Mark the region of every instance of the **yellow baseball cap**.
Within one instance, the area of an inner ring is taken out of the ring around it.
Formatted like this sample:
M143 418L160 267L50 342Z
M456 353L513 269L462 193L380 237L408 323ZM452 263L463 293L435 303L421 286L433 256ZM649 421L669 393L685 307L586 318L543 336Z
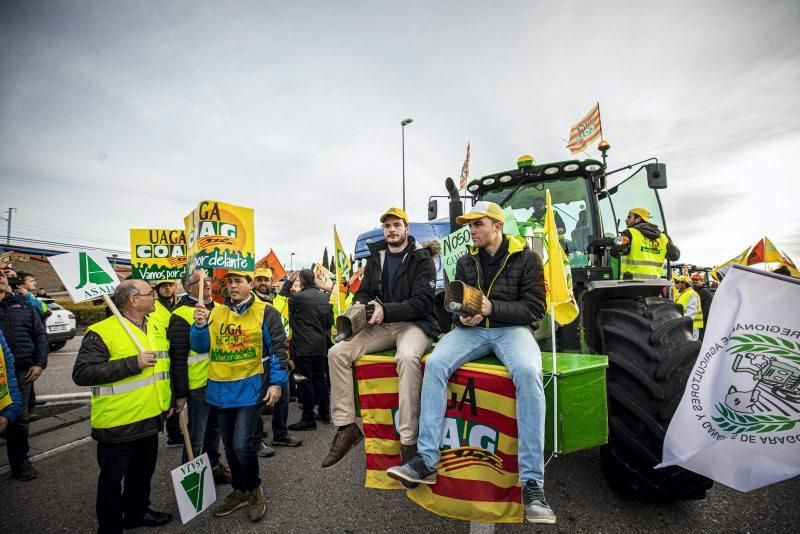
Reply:
M389 216L393 216L403 220L407 226L409 222L409 218L407 214L403 209L395 207L390 207L387 211L382 214L379 220L382 224L385 218Z
M640 207L630 209L629 213L639 216L643 221L649 223L650 213L649 211Z
M499 205L495 203L486 201L478 201L473 206L469 212L456 218L456 223L462 225L481 218L485 216L500 222L504 222L505 215Z
M241 271L231 270L226 273L225 273L224 277L235 275L245 277L248 281L252 281L253 279L253 273L248 271Z
M683 282L687 284L691 285L691 279L686 275L680 275L675 277L674 276L674 281L677 282Z
M269 268L257 268L255 272L255 277L265 277L272 278L273 274L271 269Z

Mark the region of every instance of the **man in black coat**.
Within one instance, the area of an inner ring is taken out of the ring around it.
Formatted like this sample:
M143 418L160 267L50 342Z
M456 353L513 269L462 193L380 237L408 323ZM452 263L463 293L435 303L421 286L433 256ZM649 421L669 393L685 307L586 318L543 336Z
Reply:
M5 274L0 273L0 328L14 357L15 370L23 405L22 415L6 429L7 449L12 478L20 480L31 480L38 475L28 458L29 448L28 438L29 434L28 405L33 384L40 376L43 370L47 366L48 344L45 330L42 322L33 307L26 300L12 292Z
M354 295L354 305L374 305L374 312L367 326L350 339L337 343L328 352L329 369L331 384L331 413L333 422L338 428L330 451L323 460L322 468L330 468L337 464L351 448L363 439L363 434L356 424L353 385L353 363L365 354L387 350L396 347L395 359L397 364L399 404L397 422L401 445L401 455L404 459L415 454L419 419L419 398L422 381L421 359L440 330L434 308L436 281L436 271L430 248L418 244L408 232L408 215L400 208L390 208L380 218L384 233L384 240L369 245L371 252L359 290Z
M456 328L443 336L426 362L419 427L418 454L401 465L387 470L387 474L409 488L421 484L435 484L440 454L439 450L447 401L447 386L450 375L465 363L493 354L504 364L510 374L516 390L516 410L519 441L518 463L523 503L527 520L534 523L554 524L557 519L543 497L545 397L542 380L541 353L532 333L546 308L545 280L541 259L529 249L523 238L503 235L504 214L500 206L492 202L478 201L470 212L457 218L457 224L469 224L473 247L457 261L456 279L483 292L480 314L470 316L459 316Z
M325 374L328 340L333 323L333 315L329 295L316 287L314 273L309 269L304 269L296 273L290 274L284 286L289 286L299 279L302 290L288 297L289 323L292 332L291 345L291 354L296 366L295 373L306 379L298 383L298 399L302 408L302 417L299 422L289 425L288 429L298 431L315 430L317 426L316 421L330 422L329 396ZM315 414L314 407L318 405L318 413Z

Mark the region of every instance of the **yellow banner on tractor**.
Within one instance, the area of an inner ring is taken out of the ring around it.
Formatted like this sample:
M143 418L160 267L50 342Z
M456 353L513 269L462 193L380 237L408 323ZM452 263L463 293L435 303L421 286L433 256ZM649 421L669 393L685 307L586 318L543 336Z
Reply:
M143 228L130 229L130 237L132 278L155 282L176 281L180 279L187 261L187 245L186 234L183 229Z
M191 268L222 269L252 273L255 268L254 210L214 200L203 200L184 220L187 238L189 262Z

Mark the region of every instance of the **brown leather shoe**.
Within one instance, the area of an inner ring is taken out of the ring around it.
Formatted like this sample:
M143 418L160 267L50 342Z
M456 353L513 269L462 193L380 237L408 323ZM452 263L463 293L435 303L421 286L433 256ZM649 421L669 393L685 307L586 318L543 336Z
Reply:
M322 467L326 469L334 466L342 460L342 459L353 447L361 442L364 436L357 424L352 424L343 430L339 430L335 435L331 449L322 462Z
M266 505L265 498L263 494L262 488L260 485L249 493L249 498L247 511L249 519L253 522L258 522L265 515L266 509Z

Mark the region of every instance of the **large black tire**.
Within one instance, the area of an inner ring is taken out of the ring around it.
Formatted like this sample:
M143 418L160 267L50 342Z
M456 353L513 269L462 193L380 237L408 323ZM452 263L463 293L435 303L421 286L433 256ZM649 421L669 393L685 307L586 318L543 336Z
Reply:
M679 307L671 300L654 297L634 299L611 299L600 304L598 318L604 353L609 356L608 383L609 443L601 449L601 464L606 479L615 491L641 499L667 501L703 499L713 483L708 478L678 467L652 469L661 461L664 438L671 419L679 403L701 346L700 342L691 340L692 319L683 316Z

